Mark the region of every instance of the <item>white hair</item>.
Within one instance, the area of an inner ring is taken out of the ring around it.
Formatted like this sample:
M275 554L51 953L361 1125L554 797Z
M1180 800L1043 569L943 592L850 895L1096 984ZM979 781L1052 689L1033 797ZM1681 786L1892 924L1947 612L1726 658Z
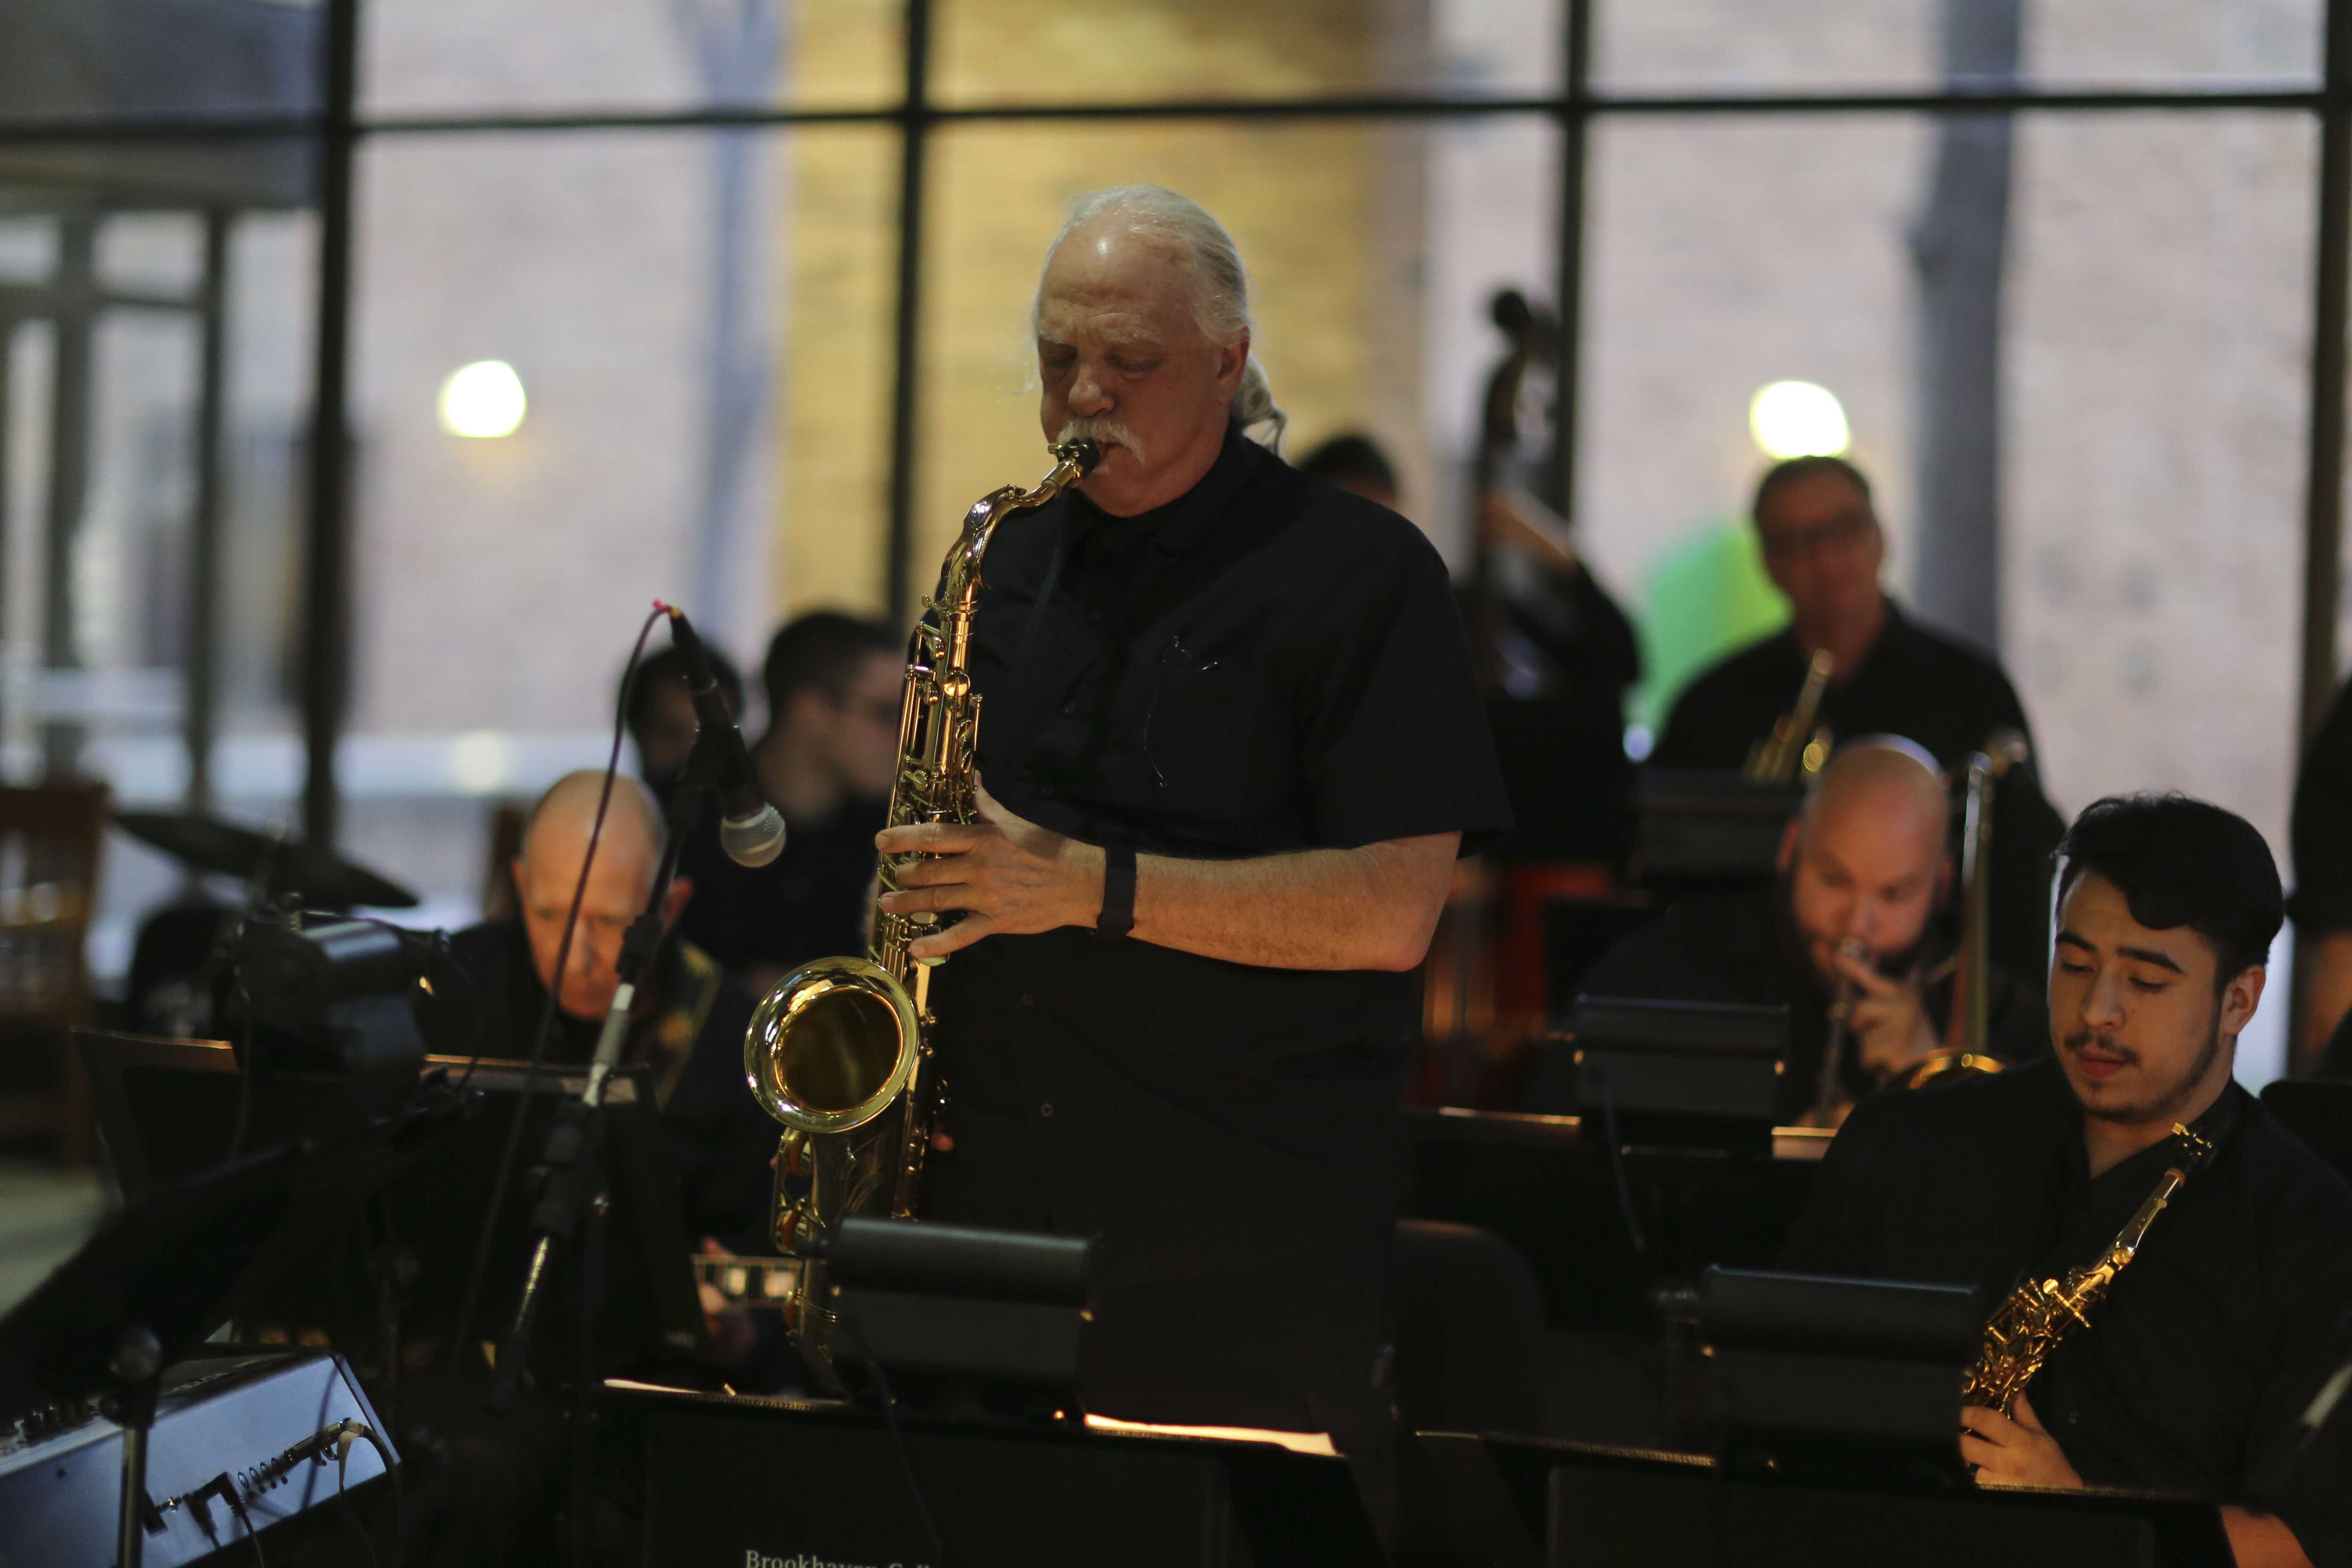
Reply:
M1104 189L1078 200L1047 251L1047 259L1073 232L1108 216L1123 219L1129 232L1163 237L1175 243L1191 282L1195 319L1205 335L1221 343L1252 329L1249 274L1230 235L1212 215L1193 200L1160 185L1140 184ZM1264 424L1273 426L1264 444L1278 452L1289 416L1276 404L1265 372L1254 352L1247 356L1228 417L1244 431ZM1039 307L1033 301L1033 327Z

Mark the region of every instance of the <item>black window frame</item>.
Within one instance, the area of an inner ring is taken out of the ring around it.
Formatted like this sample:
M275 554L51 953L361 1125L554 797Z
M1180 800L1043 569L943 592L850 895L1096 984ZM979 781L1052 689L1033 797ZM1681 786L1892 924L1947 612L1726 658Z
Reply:
M309 139L317 151L320 234L313 402L307 451L300 691L306 763L301 821L312 843L334 843L341 805L335 764L348 684L350 321L354 154L362 141L383 138L626 130L782 129L819 125L889 125L901 138L885 595L894 617L906 615L912 545L928 140L940 126L975 121L1444 121L1502 116L1550 118L1560 130L1559 259L1552 282L1562 322L1558 429L1545 497L1566 514L1575 492L1589 129L1601 117L2254 110L2315 116L2320 127L2305 482L2299 742L2316 731L2336 684L2346 403L2347 270L2352 256L2352 0L2326 0L2320 81L2311 86L2087 89L1945 87L1897 91L1610 92L1593 87L1591 38L1597 0L1562 0L1560 87L1553 94L1506 97L1417 93L956 106L932 100L933 0L906 0L900 101L866 109L709 108L661 111L362 115L357 100L361 0L322 0L320 105L314 113L0 121L0 144ZM210 647L191 648L188 739L198 776L210 735ZM201 591L210 594L215 563L195 562ZM192 635L207 637L213 616L196 614Z

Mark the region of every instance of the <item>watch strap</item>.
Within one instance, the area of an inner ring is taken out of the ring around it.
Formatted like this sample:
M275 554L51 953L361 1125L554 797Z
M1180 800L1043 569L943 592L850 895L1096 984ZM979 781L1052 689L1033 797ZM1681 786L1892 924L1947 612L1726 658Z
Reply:
M1115 938L1127 936L1133 929L1137 876L1137 856L1132 845L1113 845L1106 846L1103 900L1095 929L1099 935Z

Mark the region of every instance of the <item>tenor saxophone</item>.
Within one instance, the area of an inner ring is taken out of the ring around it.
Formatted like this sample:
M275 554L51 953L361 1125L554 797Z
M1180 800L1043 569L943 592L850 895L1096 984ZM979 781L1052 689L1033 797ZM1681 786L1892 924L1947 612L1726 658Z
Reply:
M2088 1312L2105 1295L2117 1275L2131 1263L2152 1223L2197 1167L2211 1155L2212 1144L2177 1122L2170 1131L2182 1157L2166 1170L2158 1185L2108 1247L2092 1262L2071 1270L2062 1279L2026 1279L2001 1304L1985 1326L1978 1356L1963 1382L1962 1403L2006 1412L2016 1396L2026 1389L2062 1339L2074 1329L2088 1326Z
M869 935L869 955L820 958L788 973L761 1000L747 1033L743 1056L749 1088L764 1110L784 1125L776 1163L771 1238L780 1254L802 1253L801 1271L785 1308L794 1340L814 1371L834 1384L824 1263L808 1244L848 1215L917 1217L941 1084L932 1063L931 969L941 960L915 958L910 944L941 925L939 914L877 911ZM976 816L975 754L981 700L970 675L971 643L987 546L1005 519L1040 507L1092 469L1100 458L1095 443L1083 440L1052 447L1055 466L1034 489L1004 486L973 503L942 566L939 588L910 637L888 826L971 822ZM880 891L898 891L901 868L922 857L883 855L877 867Z

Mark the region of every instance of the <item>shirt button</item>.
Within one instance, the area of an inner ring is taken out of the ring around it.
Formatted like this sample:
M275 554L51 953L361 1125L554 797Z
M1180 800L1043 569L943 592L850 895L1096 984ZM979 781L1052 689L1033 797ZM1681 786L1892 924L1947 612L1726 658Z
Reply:
M1062 714L1066 717L1077 714L1077 705L1074 700L1064 704L1061 710Z
M1046 1102L1040 1105L1039 1113L1041 1117L1050 1119L1054 1114L1055 1109L1052 1103Z
M1021 1005L1026 1007L1034 1007L1035 1004L1034 994L1023 994L1020 999Z

